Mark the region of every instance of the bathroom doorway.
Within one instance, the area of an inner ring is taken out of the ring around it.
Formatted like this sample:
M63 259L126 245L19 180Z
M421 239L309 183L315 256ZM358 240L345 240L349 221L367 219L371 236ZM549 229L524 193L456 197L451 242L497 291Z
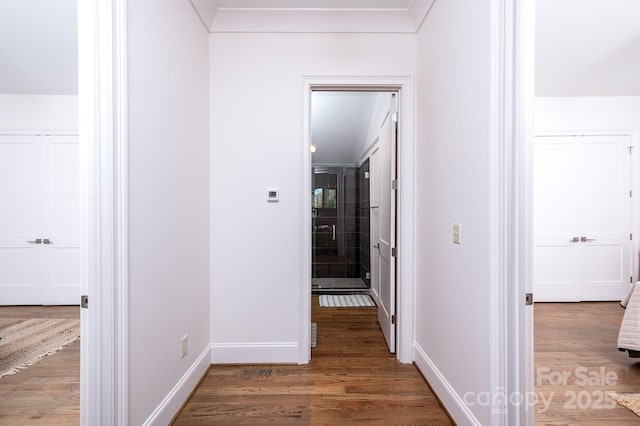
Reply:
M311 96L311 213L312 295L362 295L377 305L379 322L390 351L395 353L396 343L395 321L396 305L396 268L395 245L396 235L397 145L398 91L312 91ZM356 305L363 303L361 299L356 299Z

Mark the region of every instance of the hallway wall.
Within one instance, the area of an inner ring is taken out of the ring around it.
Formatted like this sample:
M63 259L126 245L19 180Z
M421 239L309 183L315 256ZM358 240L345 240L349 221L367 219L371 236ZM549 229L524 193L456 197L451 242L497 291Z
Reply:
M142 0L128 3L128 40L129 204L129 425L168 424L208 366L209 326L209 183L208 145L209 131L208 102L208 34L189 2L182 0ZM181 359L181 338L188 334L188 354Z
M415 356L417 364L457 424L491 424L491 407L486 404L466 404L463 398L469 391L472 398L482 392L491 391L491 321L490 317L491 271L491 223L490 186L491 164L491 107L493 96L491 89L491 1L481 0L436 1L418 35L418 134L416 163L417 177L416 245ZM453 223L462 224L461 245L453 244Z
M212 358L214 362L298 362L301 321L300 304L302 287L301 208L303 139L302 130L302 77L324 75L406 75L415 73L415 34L248 34L211 34L210 39L211 77L211 185L212 249L211 326ZM280 187L280 202L267 203L265 190L269 186Z

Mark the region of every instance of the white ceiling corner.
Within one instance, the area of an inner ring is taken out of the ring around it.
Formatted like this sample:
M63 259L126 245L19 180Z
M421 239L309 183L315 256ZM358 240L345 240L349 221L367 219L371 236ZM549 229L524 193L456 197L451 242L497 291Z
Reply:
M216 0L189 0L196 11L207 30L210 30L213 20L217 10L217 5Z
M338 32L355 33L415 33L419 28L435 0L190 0L210 32L323 32L334 33Z

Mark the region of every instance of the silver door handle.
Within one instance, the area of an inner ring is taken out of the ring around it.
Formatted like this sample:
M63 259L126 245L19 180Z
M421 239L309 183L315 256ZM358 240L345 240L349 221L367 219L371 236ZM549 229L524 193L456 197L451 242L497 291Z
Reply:
M568 242L572 242L575 243L580 242L580 237L574 237Z
M377 209L380 207L378 206L371 206L368 208L373 209Z
M335 242L336 238L336 225L334 225L336 224L332 225L332 237Z
M40 244L42 243L42 239L38 238L35 240L26 241L27 243L32 244Z
M582 236L581 238L580 236L580 241L583 242L588 242L595 241L595 239L593 238L587 238L586 236Z
M46 238L44 239L43 239L42 243L45 244L53 244L53 241L49 240L51 239Z

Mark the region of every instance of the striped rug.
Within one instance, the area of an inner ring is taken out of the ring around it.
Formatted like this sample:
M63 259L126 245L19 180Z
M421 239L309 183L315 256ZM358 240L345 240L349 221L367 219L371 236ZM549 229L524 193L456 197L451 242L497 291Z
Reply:
M362 295L356 294L354 295L320 295L319 302L321 307L371 307L375 306L373 300L367 295Z
M79 320L73 319L36 319L0 318L0 360L0 377L15 374L33 364L39 360L60 350L65 346L79 338L80 332Z

